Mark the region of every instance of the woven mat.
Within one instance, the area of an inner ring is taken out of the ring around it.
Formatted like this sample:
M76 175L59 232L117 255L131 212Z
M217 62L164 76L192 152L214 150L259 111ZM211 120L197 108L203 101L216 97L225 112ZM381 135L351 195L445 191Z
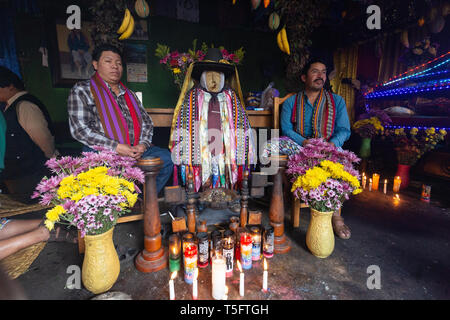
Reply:
M5 217L9 217L22 214L39 211L49 208L51 206L43 206L39 204L27 204L24 196L18 195L0 194L0 218Z

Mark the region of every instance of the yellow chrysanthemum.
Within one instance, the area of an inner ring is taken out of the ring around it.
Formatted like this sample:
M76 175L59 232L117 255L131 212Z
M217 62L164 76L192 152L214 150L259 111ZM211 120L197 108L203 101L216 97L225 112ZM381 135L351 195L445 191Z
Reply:
M66 212L62 206L58 205L51 209L46 213L46 218L52 222L59 221L59 216L64 213Z
M54 226L54 222L50 221L51 220L46 219L44 223L46 227L49 231L53 230Z
M175 74L181 73L181 70L178 68L174 68L173 71L174 75Z

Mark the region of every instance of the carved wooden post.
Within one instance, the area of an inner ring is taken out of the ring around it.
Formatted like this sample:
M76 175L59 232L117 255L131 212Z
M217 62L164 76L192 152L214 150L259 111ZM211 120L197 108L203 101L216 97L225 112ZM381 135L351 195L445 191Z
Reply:
M196 224L195 209L196 197L194 183L193 177L193 173L189 172L188 176L188 180L187 189L188 187L187 196L187 202L188 202L186 211L187 215L188 231L194 234L196 233Z
M245 227L247 223L248 213L248 200L249 196L248 181L249 171L245 170L243 177L241 193L241 199L240 220L240 225L241 227Z
M270 223L274 228L274 253L278 254L281 253L287 253L291 248L289 241L286 237L284 233L284 210L283 187L283 176L288 159L287 155L281 155L277 156L273 156L269 159L272 161L272 167L276 165L279 167L276 174L274 177L272 195L270 205L269 213Z
M138 270L142 272L156 272L166 267L168 259L167 253L161 243L161 226L159 209L157 196L156 177L163 164L160 158L154 157L149 157L138 160L137 166L145 172L144 199L144 250L135 257L135 265Z

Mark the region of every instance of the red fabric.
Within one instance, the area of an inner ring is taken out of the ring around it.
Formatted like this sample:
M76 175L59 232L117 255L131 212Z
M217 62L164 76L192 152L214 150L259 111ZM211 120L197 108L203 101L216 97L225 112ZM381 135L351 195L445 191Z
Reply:
M139 143L141 129L137 115L134 109L128 93L125 94L125 99L132 118L133 123L134 137L134 146L138 145Z

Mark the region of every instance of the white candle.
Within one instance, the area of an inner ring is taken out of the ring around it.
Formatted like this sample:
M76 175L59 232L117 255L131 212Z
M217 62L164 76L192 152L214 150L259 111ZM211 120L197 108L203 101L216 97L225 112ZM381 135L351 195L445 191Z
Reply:
M362 188L365 189L366 187L366 183L367 179L364 172L362 174Z
M198 296L198 280L197 282L198 276L198 268L196 268L195 271L193 282L193 291L192 296L193 294L193 300L197 300Z
M212 260L212 295L214 299L218 300L222 300L225 294L226 274L226 264L225 259L221 254L216 253Z
M237 265L240 272L240 285L239 290L240 296L244 297L244 282L245 282L244 278L244 274L241 267L240 262L241 261L237 260Z
M228 288L229 287L225 286L225 293L223 297L223 300L227 300L228 298Z
M385 195L387 192L387 179L385 179L384 182L384 188L383 191Z
M264 264L263 281L263 286L262 290L265 292L267 292L268 283L268 279L267 262L265 258L264 260Z
M372 178L370 178L369 181L369 191L372 191Z
M177 273L176 271L172 273L171 278L169 281L169 288L170 296L170 300L175 300L175 295L174 284L174 280L176 277Z

